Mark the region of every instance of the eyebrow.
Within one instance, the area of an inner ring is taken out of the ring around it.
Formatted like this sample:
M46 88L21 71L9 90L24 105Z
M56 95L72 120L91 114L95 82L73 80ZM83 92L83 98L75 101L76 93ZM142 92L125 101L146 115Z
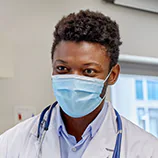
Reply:
M67 64L69 63L60 59L59 59L55 61L55 63L58 62L65 63L63 64Z
M97 66L102 67L99 63L91 62L90 63L82 64L85 66L89 66L93 65ZM69 63L63 60L59 59L55 61L55 63L58 62L65 63L63 64L67 64Z
M95 65L101 67L103 67L101 65L97 63L92 62L90 63L83 64L86 66Z

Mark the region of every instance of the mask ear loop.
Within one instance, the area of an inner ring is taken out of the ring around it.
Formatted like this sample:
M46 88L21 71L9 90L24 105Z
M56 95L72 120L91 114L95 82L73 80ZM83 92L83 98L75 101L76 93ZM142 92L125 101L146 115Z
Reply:
M108 80L112 72L113 68L112 68L107 76L104 81L104 83Z
M106 90L105 83L109 78L111 74L112 70L112 68L109 73L105 79L103 83L104 83L104 86L100 95L100 97L104 100L106 96Z

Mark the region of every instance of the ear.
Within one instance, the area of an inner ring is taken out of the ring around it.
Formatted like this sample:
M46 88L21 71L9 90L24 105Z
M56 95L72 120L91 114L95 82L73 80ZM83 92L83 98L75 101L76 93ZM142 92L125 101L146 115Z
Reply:
M109 77L108 81L108 85L112 85L117 81L120 71L120 66L121 65L117 64L112 68L111 75Z

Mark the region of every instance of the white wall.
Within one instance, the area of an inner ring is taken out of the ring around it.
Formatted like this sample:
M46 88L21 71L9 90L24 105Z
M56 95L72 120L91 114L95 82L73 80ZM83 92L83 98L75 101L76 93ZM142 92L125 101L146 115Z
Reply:
M12 1L0 1L0 51L5 37L7 41L6 53L9 51L13 52L14 74L13 78L4 79L0 79L0 133L14 125L13 114L13 110L14 106L33 106L37 108L37 112L40 112L42 108L54 100L51 89L51 78L50 80L51 69L50 50L52 42L52 32L57 21L64 15L70 12L77 11L80 9L86 9L99 10L115 19L119 23L121 32L122 40L124 44L121 49L121 54L130 54L155 57L158 57L157 49L158 33L158 15L146 13L114 6L107 4L101 0L47 0L43 1L39 0L29 0L25 1L17 0Z

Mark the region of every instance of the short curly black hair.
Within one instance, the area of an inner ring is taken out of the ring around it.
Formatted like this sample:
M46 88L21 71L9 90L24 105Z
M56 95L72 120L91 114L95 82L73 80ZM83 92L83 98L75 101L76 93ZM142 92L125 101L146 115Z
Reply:
M80 13L72 13L67 16L62 18L57 24L55 27L54 36L54 41L52 46L51 55L52 61L53 57L56 46L62 41L72 41L77 42L84 41L89 42L98 43L104 46L105 46L106 49L111 61L110 64L110 68L117 64L119 55L119 47L121 44L118 24L114 21L111 20L110 17L106 16L99 12L96 12L88 10L82 10L78 12Z

